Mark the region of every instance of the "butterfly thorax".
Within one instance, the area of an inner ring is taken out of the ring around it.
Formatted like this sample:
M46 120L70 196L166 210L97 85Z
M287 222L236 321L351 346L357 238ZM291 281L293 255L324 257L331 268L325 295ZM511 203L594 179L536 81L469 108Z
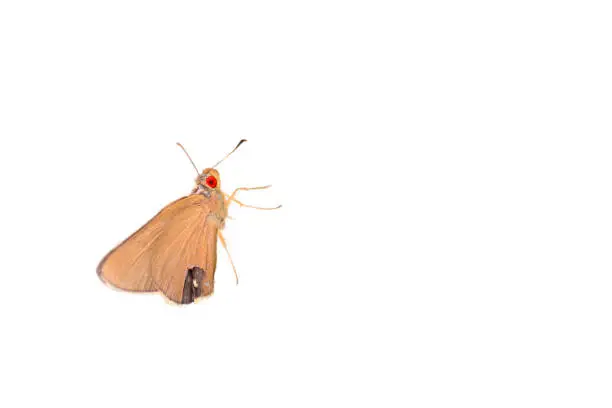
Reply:
M206 198L205 205L209 208L209 212L206 222L211 222L217 224L217 227L221 229L224 227L224 221L227 216L227 212L225 204L225 200L222 192L217 189L212 189L204 185L198 183L191 193L194 194L199 194Z

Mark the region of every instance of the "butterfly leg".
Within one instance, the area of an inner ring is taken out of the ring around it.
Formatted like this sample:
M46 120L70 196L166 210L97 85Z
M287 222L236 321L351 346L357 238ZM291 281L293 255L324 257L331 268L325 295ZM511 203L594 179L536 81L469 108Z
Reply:
M278 209L282 207L283 206L279 205L275 207L262 207L254 206L243 203L240 201L234 198L233 197L232 201L235 202L241 206L239 207L254 208L252 209L267 210L273 210Z
M229 195L224 193L224 195L226 199L226 205L229 205L230 202L234 201L234 198L239 191L260 190L267 189L271 187L271 185L266 185L268 186L252 187L241 187L237 188Z
M235 189L230 195L226 195L226 208L228 208L231 202L235 202L240 205L240 207L252 208L256 209L265 210L272 210L276 209L281 208L281 205L274 207L259 207L246 204L242 202L235 198L236 195L239 191L258 190L266 189L272 186L268 185L267 186L257 187L243 187Z
M237 286L238 284L238 277L236 269L231 256L227 247L226 241L225 240L221 231L218 231L218 236L221 243L227 254L233 269L235 275L236 281Z

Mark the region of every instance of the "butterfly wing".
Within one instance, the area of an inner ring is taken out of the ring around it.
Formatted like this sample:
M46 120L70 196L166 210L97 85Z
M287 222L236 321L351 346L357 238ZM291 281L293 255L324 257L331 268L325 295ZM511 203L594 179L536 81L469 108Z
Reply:
M211 294L216 263L216 250L217 228L215 223L206 222L210 211L207 198L197 193L175 201L164 208L146 224L108 254L100 263L97 270L99 277L105 282L119 289L137 292L150 292L161 291L171 300L177 303L188 303L193 301L193 294L184 298L183 293L190 273L189 268L198 267L203 271L195 276L201 278L203 287L195 292L198 296Z

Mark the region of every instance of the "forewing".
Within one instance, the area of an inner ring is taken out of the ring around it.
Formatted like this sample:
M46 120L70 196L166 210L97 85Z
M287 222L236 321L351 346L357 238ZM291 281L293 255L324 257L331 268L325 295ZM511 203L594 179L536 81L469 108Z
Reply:
M137 292L154 292L158 290L154 283L151 273L151 264L154 245L161 235L163 231L171 226L174 219L187 211L192 210L194 199L189 196L175 201L165 207L148 222L105 256L98 266L97 273L104 282L119 289Z

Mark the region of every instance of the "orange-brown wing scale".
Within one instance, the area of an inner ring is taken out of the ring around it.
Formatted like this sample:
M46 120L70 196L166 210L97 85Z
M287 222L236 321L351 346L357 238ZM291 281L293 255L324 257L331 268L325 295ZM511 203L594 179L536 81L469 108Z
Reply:
M207 198L197 193L175 201L164 208L146 224L108 254L98 266L98 274L103 281L119 289L137 292L161 292L170 300L177 303L188 303L193 300L184 298L184 290L190 275L189 268L198 267L204 272L203 281L198 283L198 296L205 296L212 293L216 263L216 245L218 225L209 217L210 211Z

